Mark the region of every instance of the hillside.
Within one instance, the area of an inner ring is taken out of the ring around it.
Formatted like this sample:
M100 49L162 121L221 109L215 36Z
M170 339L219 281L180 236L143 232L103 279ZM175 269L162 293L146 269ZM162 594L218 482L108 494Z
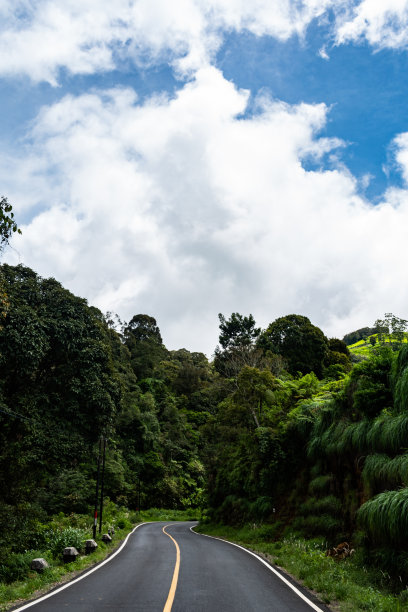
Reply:
M406 333L404 333L404 337L402 339L398 339L391 337L387 337L383 339L379 339L379 334L374 334L366 339L362 339L355 343L347 346L351 354L359 356L368 357L370 354L381 346L390 346L394 350L399 350L404 343L405 345L408 341L408 337ZM372 338L376 341L371 340L370 342L370 338Z

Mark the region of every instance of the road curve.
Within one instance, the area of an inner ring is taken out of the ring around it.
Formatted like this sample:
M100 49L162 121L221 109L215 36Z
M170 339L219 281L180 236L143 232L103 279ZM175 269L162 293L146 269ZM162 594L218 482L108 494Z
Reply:
M148 523L140 526L129 539L127 544L117 556L81 579L72 581L69 587L14 609L16 611L29 609L33 612L55 612L69 609L78 612L111 611L170 612L299 612L324 611L328 609L308 595L303 599L263 563L259 559L240 548L218 540L194 533L189 529L196 523L185 522L181 523Z

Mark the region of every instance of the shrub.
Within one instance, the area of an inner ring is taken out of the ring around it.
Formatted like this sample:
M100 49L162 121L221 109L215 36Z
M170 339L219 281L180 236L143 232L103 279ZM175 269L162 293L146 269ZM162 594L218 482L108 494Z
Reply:
M18 580L22 580L26 578L29 571L32 559L36 557L36 553L30 551L23 553L11 553L7 556L5 556L0 565L0 581L8 584Z
M54 557L60 557L62 554L65 547L74 546L79 552L83 546L83 542L87 535L82 529L68 527L61 530L52 530L46 533L46 543L50 551Z
M130 522L127 518L121 517L116 522L116 526L120 529L130 528L131 527L131 523Z
M272 498L267 496L263 496L258 498L250 505L250 512L251 516L255 519L264 519L269 516L274 512L274 506Z

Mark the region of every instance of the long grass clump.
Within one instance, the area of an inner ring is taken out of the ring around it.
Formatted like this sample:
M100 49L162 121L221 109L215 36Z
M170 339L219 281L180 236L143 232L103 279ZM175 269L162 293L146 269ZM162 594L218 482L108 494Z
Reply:
M402 485L408 486L408 454L399 455L393 458L383 454L370 455L366 458L362 475L364 484L373 490L384 489L394 489Z
M358 523L367 531L374 543L382 543L399 547L408 542L408 488L404 488L396 491L388 491L381 493L361 506L357 513Z
M391 416L387 415L379 417L374 422L372 427L368 433L367 438L368 445L369 450L395 454L406 448L408 437L408 414L402 414L395 416Z
M318 459L320 452L327 456L345 456L350 453L362 454L369 453L382 453L397 454L407 447L408 433L408 412L394 416L385 413L373 420L369 419L364 419L356 423L348 423L344 421L331 424L321 437L314 435L310 440L307 451L309 459Z
M333 474L329 474L325 475L319 475L309 482L309 491L312 495L316 495L323 494L329 492L334 479Z
M341 515L342 508L342 504L340 500L332 495L330 495L323 498L317 499L312 497L310 498L300 506L299 513L304 516L328 514L332 516L337 516Z

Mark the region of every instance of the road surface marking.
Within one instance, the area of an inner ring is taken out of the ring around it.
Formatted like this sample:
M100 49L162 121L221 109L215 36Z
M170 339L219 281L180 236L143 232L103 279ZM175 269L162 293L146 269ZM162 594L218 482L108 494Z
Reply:
M143 522L138 525L129 533L120 547L120 548L111 555L105 560L77 578L67 583L61 587L25 605L14 610L13 612L20 612L29 608L53 596L76 583L81 580L85 578L91 574L96 571L109 562L121 552L127 543L129 538L137 529L143 525L150 523L148 522Z
M309 599L298 589L268 563L258 555L239 545L224 539L193 531L194 527L193 525L190 529L191 532L202 536L221 541L236 547L251 555L257 559L278 577L290 588L302 599L316 612L323 612L322 609L315 604Z
M166 603L164 607L163 612L171 612L172 607L177 587L178 579L180 564L180 550L177 541L167 532L164 530L170 525L165 525L162 530L173 542L176 548L177 554L176 558L176 562L174 570L173 577L168 596Z

